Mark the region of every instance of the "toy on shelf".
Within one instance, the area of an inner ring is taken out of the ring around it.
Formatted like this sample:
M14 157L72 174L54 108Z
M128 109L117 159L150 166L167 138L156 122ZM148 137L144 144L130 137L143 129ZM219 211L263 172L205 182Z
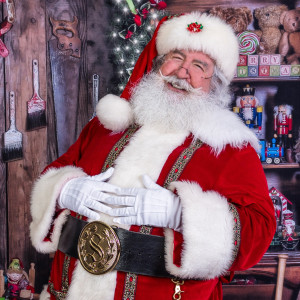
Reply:
M258 36L254 32L248 31L244 31L238 34L237 35L237 36L239 44L239 52L242 54L246 55L250 55L256 53L257 48L259 45L260 40Z
M273 202L275 211L276 225L276 231L270 247L282 247L287 250L292 250L296 248L299 242L300 230L299 226L296 226L294 221L293 212L288 208L292 206L292 202L288 200L285 196L274 187L269 189L269 195Z
M254 94L255 92L255 88L251 87L248 83L242 90L242 94L241 96L237 98L236 105L237 106L233 108L233 111L239 115L246 125L248 127L256 130L256 134L259 135L261 132L263 107L259 106L259 102L257 98Z
M8 269L6 273L7 277L7 281L6 290L4 294L9 299L32 299L33 297L34 289L33 285L29 280L29 278L23 267L23 265L19 258L13 258L10 263ZM34 266L31 266L31 272L33 267Z
M242 32L246 30L248 26L253 20L253 18L251 10L247 7L228 7L226 8L218 6L216 6L209 10L209 14L212 15L219 17L232 27L234 31L236 34Z
M288 64L300 64L300 8L295 9L283 12L280 17L280 23L283 25L284 31L280 40L279 47L279 52L282 56L282 60L283 60Z
M282 162L282 158L284 157L284 148L277 145L276 144L276 140L274 137L271 144L266 142L265 140L260 140L261 150L260 154L259 152L260 159L262 162L266 162L268 164L275 163L273 164L278 164Z
M292 113L293 107L289 105L285 104L280 104L282 105L275 106L274 109L274 136L277 140L278 145L284 148L285 150L285 157L287 161L288 162L293 163L294 161L292 155L293 144L292 141Z
M258 22L259 30L254 31L260 38L260 43L257 52L259 54L273 54L278 53L279 42L281 38L280 23L280 17L281 13L288 10L287 5L271 5L265 7L254 9L254 15Z

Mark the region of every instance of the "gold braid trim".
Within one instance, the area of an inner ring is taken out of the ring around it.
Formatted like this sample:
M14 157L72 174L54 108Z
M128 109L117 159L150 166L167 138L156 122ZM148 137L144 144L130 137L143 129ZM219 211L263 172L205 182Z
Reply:
M61 291L58 291L54 289L54 286L52 282L49 282L49 289L51 294L58 300L63 300L66 298L69 287L69 281L68 276L70 264L70 256L66 255L65 254L64 261L62 276L62 284Z
M109 168L113 166L114 162L124 147L128 142L131 137L136 131L138 128L138 126L137 125L133 125L128 128L128 129L117 143L115 144L110 152L107 157L102 168L101 173L106 171Z
M239 250L241 235L241 225L240 221L239 214L234 204L229 203L229 210L232 215L234 219L234 226L233 230L234 238L234 245L232 261L233 263L236 258Z
M122 300L134 300L135 298L135 294L137 282L137 275L132 273L126 273L125 283L124 290L122 298Z

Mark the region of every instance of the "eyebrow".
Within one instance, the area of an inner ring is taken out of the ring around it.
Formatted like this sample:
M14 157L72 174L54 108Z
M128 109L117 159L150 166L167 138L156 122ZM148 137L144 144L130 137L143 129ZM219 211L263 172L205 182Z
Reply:
M206 68L208 67L208 64L205 62L201 60L193 60L194 63L198 63L200 64ZM177 50L173 50L172 53L174 54L178 54L184 57L185 59L186 57L186 55L179 50L175 49Z

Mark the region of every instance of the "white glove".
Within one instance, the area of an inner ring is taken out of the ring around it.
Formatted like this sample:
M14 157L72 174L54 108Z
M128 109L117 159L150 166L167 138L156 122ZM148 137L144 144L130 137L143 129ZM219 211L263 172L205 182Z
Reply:
M109 168L106 172L93 176L81 177L72 179L66 183L63 187L58 200L58 205L62 208L67 208L71 210L87 217L94 220L99 218L99 214L94 211L100 211L106 213L112 208L99 202L110 196L109 192L115 193L119 189L117 186L106 183L105 181L109 179L112 175L114 171L114 168Z
M179 231L181 226L181 213L182 209L179 197L169 190L157 185L149 176L145 175L143 177L143 181L145 188L123 188L116 192L115 193L119 196L112 196L107 198L102 201L108 204L126 206L119 208L114 208L107 212L110 216L119 216L113 221L120 224L141 225L149 225L159 227L165 227L172 228Z

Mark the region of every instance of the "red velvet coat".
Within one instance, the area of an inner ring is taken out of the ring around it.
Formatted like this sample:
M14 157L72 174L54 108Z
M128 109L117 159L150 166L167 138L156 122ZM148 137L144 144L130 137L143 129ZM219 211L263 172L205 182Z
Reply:
M180 290L183 290L182 299L222 299L222 282L227 280L230 271L245 270L258 262L267 249L272 239L275 230L274 207L268 195L267 182L260 162L256 153L249 141L242 140L238 143L230 138L228 142L224 141L222 149L217 149L205 143L193 153L178 180L169 186L180 196L183 209L182 220L182 234L169 229L153 228L152 234L165 236L166 269L176 277L186 278ZM124 131L117 133L105 128L95 117L84 129L76 143L62 156L48 166L40 179L36 182L32 195L32 213L31 236L33 244L37 250L45 253L56 251L54 259L48 289L51 294L51 299L60 299L69 291L68 299L114 299L159 300L172 299L175 286L171 279L150 277L140 275L133 277L121 272L113 271L107 274L98 276L87 274L74 258L67 257L57 249L60 232L69 210L60 211L56 209L56 200L65 181L75 177L99 174L109 153L124 134ZM169 135L156 130L141 127L129 141L116 161L114 177L110 182L124 186L130 185L130 178L137 178L144 170L162 186L179 155L192 144L192 135L184 133ZM139 226L131 226L130 230L139 231ZM241 122L241 131L248 130ZM104 216L104 221L111 223L111 219ZM40 298L46 300L46 291Z

